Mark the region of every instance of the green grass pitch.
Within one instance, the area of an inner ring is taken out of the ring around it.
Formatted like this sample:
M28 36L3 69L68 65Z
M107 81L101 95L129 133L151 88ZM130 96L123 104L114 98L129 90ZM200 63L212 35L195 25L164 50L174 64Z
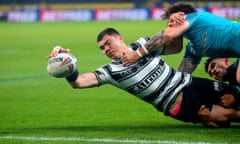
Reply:
M157 112L152 106L120 90L108 85L97 88L89 89L75 90L70 87L64 79L58 79L49 76L46 71L46 66L47 62L45 58L50 52L55 45L60 45L66 48L70 48L72 53L78 58L78 66L81 73L92 71L111 60L104 56L98 48L96 42L96 35L103 29L107 27L112 27L117 28L124 37L126 43L130 43L142 36L152 36L157 32L165 28L166 23L158 21L116 21L114 22L84 22L74 23L70 22L60 23L0 23L0 109L0 143L7 144L51 144L56 143L60 144L93 143L135 143L150 144L148 143L187 144L193 142L193 144L240 143L240 128L238 124L233 124L231 128L223 129L212 129L206 128L199 124L184 123L165 116L161 113ZM175 55L163 56L168 64L176 68L182 56L183 52ZM202 63L194 73L195 76L208 77L204 70Z

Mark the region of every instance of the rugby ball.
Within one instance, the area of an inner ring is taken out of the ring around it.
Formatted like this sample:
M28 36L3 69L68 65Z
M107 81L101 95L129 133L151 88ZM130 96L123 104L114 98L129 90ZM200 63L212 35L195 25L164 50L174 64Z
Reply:
M58 55L49 59L48 58L47 70L48 74L54 77L59 78L66 77L68 76L77 70L77 60L72 54L68 53L59 53Z

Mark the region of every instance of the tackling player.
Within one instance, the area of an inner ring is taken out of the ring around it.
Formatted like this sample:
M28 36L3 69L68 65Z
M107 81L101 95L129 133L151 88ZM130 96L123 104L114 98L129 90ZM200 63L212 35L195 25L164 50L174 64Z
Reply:
M179 70L182 71L192 73L200 62L200 61L203 56L212 57L240 57L240 23L238 22L228 20L206 12L199 12L192 6L188 4L180 3L176 3L168 8L163 16L163 18L169 19L167 29L157 34L151 38L151 40L142 47L141 54L134 52L127 53L122 59L123 64L127 67L145 55L159 49L164 53L168 48L166 46L167 43L174 38L183 36L189 40L186 49L184 57L182 61L179 66ZM173 50L172 53L176 53Z
M208 58L205 63L205 71L212 77L217 80L225 82L229 82L229 84L234 86L240 90L240 66L239 59L238 59L233 63L227 58Z

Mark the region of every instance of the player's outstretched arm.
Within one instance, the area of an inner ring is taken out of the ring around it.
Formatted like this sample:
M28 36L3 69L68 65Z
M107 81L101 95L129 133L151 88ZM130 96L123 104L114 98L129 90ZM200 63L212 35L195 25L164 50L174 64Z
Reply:
M148 53L151 53L152 52L160 49L161 53L164 51L164 45L166 42L164 39L164 33L166 32L162 31L160 32L159 32L156 34L145 44L145 48L147 49L147 53L145 55Z
M155 51L160 51L160 54L165 55L181 52L183 43L183 38L182 36L174 37L171 39L165 39L165 32L163 31L156 33L151 39L147 41L147 43L137 50L135 51L130 52L126 54L125 53L121 59L121 60L124 66L128 66L134 63L139 59L144 56Z
M99 83L96 76L94 72L88 72L90 73L78 74L78 72L76 76L76 73L74 77L74 74L69 76L69 77L66 78L69 83L72 87L73 88L88 88L98 86Z
M145 45L146 48L149 53L150 51L150 53L154 51L159 50L161 51L161 54L168 54L177 53L182 50L183 39L182 34L189 26L188 22L184 21L184 13L181 12L176 15L173 15L173 18L170 17L170 20L169 20L167 29L162 31L158 33L149 40Z
M181 35L176 37L174 37L170 39L166 39L165 31L161 31L154 36L145 44L145 48L147 49L148 53L150 53L154 51L160 51L161 56L162 55L166 55L171 54L178 53L182 50L183 44L183 37Z

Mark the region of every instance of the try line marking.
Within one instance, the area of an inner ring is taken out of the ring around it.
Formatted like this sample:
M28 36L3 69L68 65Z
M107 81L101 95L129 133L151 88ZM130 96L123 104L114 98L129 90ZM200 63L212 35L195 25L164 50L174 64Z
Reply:
M98 142L105 143L133 143L150 144L228 144L226 143L221 143L203 142L187 142L169 141L153 140L135 139L122 139L104 138L91 138L73 137L41 137L23 136L0 136L0 139L17 140L35 141L74 141L89 142L93 142L100 143Z

